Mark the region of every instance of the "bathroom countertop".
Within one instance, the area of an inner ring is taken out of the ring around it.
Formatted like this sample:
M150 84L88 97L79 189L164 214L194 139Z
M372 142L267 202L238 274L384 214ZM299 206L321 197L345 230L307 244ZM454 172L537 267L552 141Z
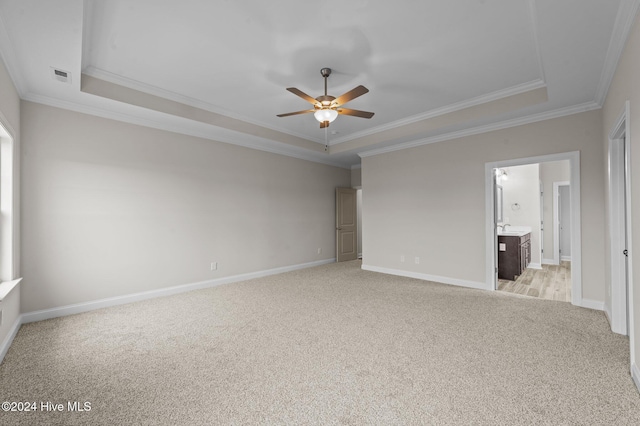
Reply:
M529 227L521 226L508 226L506 231L503 231L502 228L498 228L497 235L500 236L517 236L521 237L526 235L532 231Z
M500 231L496 234L499 236L525 236L525 235L530 233L530 231L508 231L506 232Z

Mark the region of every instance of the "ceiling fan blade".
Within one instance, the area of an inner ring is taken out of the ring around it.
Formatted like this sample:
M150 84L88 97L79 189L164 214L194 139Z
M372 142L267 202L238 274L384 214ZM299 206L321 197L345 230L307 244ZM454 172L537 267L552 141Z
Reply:
M288 91L298 96L314 105L318 103L318 101L305 93L296 88L291 87L286 89Z
M345 108L339 108L337 110L339 114L352 116L370 119L374 116L374 113L365 111L349 109Z
M356 98L369 92L367 88L361 85L338 97L334 102L338 105L342 105Z
M329 121L325 121L320 123L320 127L321 129L324 128L329 127L330 122Z
M277 117L285 117L289 116L302 114L315 112L315 110L301 110L303 111L289 112L291 113L278 114Z

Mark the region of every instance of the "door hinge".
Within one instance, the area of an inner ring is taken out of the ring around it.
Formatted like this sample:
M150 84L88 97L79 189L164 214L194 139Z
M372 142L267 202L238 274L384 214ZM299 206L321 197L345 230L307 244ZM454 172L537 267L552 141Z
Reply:
M627 257L628 257L628 250L626 249L624 250L623 251L623 255Z

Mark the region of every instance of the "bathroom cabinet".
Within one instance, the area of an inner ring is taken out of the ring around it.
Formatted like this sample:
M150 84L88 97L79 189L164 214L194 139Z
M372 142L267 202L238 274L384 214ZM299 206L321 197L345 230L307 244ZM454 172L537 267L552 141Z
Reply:
M527 233L522 235L498 235L498 278L508 280L516 280L519 275L521 275L531 261L531 233Z

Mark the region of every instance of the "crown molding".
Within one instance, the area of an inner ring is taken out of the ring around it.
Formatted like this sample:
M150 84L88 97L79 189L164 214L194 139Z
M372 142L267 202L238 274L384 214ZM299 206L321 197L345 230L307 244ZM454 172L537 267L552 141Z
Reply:
M595 101L601 107L604 103L617 68L618 63L620 59L640 5L640 0L622 0L619 7L610 41L605 59L602 73L596 90Z
M190 125L181 126L166 121L137 117L131 114L127 114L106 109L68 101L61 100L28 92L22 99L28 101L72 111L113 120L200 138L234 145L312 162L346 169L350 169L351 164L331 160L326 152L314 154L310 151L300 148L301 152L295 151L289 146L281 147L275 146L278 142L257 137L252 137L232 131L211 126L212 132L205 132L195 129Z
M393 129L420 121L429 119L475 106L520 94L541 88L547 86L540 78L536 80L493 92L453 104L401 119L396 121L355 133L343 138L338 138L330 143L331 146L350 141L350 140L368 136L376 133Z
M132 79L127 78L92 66L89 66L84 69L83 74L134 90L187 105L196 108L211 112L258 126L284 133L324 145L325 141L318 138L309 138L309 136L297 133L261 122L219 107L215 105L187 96L163 89Z
M362 158L369 157L420 146L480 134L519 126L547 120L594 110L602 108L596 102L589 102L569 107L562 108L551 111L535 114L491 124L453 132L387 147L364 151L357 154Z

